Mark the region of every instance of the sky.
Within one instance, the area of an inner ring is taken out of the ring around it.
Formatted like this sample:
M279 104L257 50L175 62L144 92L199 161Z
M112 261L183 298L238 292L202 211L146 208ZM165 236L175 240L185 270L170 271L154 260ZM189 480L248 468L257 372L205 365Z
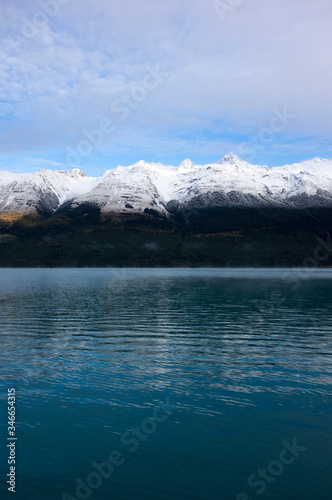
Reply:
M0 169L16 172L34 171L43 168L62 170L79 168L90 175L98 175L118 165L129 165L141 160L177 165L187 157L199 164L211 163L232 152L251 163L272 166L301 161L315 157L332 158L332 110L332 71L331 58L332 36L332 0L11 0L0 0L1 25L0 30Z

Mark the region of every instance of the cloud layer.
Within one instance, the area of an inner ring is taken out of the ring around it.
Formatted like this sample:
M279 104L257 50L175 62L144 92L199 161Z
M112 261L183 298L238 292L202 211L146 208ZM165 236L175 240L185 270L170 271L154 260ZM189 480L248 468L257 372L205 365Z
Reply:
M156 0L51 0L6 2L1 0L0 11L2 20L0 58L1 87L0 92L1 131L0 151L8 163L13 154L16 162L31 155L66 164L69 152L77 152L82 167L89 167L98 162L115 166L118 162L142 158L177 162L189 155L199 161L216 159L231 150L238 152L244 144L256 144L254 153L247 148L248 159L275 164L284 160L299 160L317 155L332 156L329 140L332 132L332 102L330 95L332 84L332 68L330 62L332 5L330 0L245 0L241 1L169 0L165 2ZM284 128L260 140L262 129L268 129L275 109L286 110L294 116ZM106 119L109 127L100 136L97 132Z

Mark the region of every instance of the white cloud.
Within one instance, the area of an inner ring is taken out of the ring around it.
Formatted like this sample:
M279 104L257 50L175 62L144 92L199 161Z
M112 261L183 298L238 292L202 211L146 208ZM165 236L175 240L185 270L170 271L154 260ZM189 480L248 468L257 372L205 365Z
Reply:
M213 8L213 1L189 0L137 0L71 0L59 7L57 15L46 17L47 23L36 30L35 36L14 43L25 31L28 19L33 24L37 12L41 11L40 3L17 0L14 5L4 1L0 3L2 22L2 42L0 50L0 97L3 122L0 146L3 153L52 148L65 150L68 145L74 147L82 136L82 130L95 128L102 117L116 119L110 110L111 103L145 77L147 65L158 65L171 76L147 96L126 120L118 121L116 135L107 137L103 146L107 152L119 141L124 144L130 135L137 144L143 128L145 138L158 136L156 142L172 145L179 143L185 148L203 143L199 141L193 143L193 136L201 136L203 142L213 148L232 143L227 134L254 136L270 119L273 107L286 107L298 117L287 128L288 139L301 145L300 137L311 136L325 143L332 131L330 90L332 85L332 69L330 63L332 3L328 0L258 0L244 1L221 22ZM203 136L210 134L218 136L213 144ZM285 143L282 136L280 146Z

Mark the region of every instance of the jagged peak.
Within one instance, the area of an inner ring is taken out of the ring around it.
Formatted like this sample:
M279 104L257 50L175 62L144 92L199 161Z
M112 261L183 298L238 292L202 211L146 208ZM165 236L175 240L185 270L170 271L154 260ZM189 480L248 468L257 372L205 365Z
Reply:
M188 158L184 160L183 160L179 166L178 169L178 171L185 171L191 169L197 165L190 159Z
M77 168L73 168L69 173L70 176L73 177L89 177L88 175L81 170Z
M145 166L149 164L144 160L139 160L139 161L135 163L132 165L130 166L132 167L136 167Z
M233 153L232 152L224 156L223 157L221 160L216 161L216 164L234 164L241 163L245 160L243 160L239 157Z

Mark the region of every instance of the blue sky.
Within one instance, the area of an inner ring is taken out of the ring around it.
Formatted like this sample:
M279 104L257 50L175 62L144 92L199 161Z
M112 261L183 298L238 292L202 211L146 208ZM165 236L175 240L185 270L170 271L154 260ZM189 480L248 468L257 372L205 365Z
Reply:
M1 27L0 64L0 168L17 172L33 171L40 168L67 169L78 167L93 176L119 164L128 165L141 159L177 165L187 157L200 164L216 161L231 151L250 162L272 166L304 160L317 156L331 158L332 108L331 28L332 4L330 0L174 0L18 0L11 2L0 0Z

